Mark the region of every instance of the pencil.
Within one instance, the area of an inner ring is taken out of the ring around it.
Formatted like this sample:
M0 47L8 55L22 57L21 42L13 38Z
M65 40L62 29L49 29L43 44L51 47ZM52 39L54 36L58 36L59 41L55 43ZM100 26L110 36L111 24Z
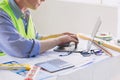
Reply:
M0 64L0 70L12 70L23 69L30 70L30 65L28 64Z

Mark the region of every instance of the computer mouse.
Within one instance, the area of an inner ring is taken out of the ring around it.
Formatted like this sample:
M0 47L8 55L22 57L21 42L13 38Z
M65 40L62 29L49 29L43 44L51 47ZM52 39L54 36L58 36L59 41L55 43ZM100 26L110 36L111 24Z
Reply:
M70 45L70 43L67 43L59 45L54 49L54 51L61 52L65 51L65 47L69 47Z
M63 44L57 46L61 47L69 47L70 46L70 42L66 43Z

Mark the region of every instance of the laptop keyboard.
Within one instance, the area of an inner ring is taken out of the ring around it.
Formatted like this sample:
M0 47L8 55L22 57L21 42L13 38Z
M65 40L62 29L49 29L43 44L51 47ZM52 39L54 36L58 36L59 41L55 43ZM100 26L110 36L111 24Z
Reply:
M43 69L49 72L54 72L58 71L69 68L74 67L74 65L70 63L60 59L54 59L52 60L51 60L40 63L34 64L37 66L39 66Z
M64 61L59 59L54 59L47 62L50 63L52 65L58 66L62 66L67 64L68 63Z

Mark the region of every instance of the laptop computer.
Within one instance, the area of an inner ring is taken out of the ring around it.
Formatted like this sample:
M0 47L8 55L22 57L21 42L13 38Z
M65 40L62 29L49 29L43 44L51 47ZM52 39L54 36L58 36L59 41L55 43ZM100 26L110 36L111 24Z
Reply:
M90 49L96 35L102 23L101 18L99 16L95 24L95 26L91 34L91 41L88 41L87 47L86 51L88 52Z
M87 47L85 51L88 52L90 49L96 35L102 23L101 18L100 17L97 18L97 20L93 29L92 33L91 33L91 41L88 41ZM70 45L66 47L61 47L61 46L59 46L55 48L54 51L56 51L56 52L70 52L70 51L77 52L77 51L75 51L74 47L72 45ZM78 51L79 52L79 51Z
M37 66L39 66L43 69L47 71L52 73L55 72L65 69L67 69L73 67L74 67L74 65L70 63L60 59L54 59L47 61L35 64ZM94 38L96 35L99 29L102 22L101 21L101 20L99 16L95 25L95 27L92 33L91 38L92 36L92 41L89 41L87 47L87 51L89 51L91 47L92 43L92 42L94 39Z
M54 59L43 62L35 64L37 66L39 66L43 69L51 73L55 72L66 69L74 67L74 65L70 63L63 60L56 58L58 59Z

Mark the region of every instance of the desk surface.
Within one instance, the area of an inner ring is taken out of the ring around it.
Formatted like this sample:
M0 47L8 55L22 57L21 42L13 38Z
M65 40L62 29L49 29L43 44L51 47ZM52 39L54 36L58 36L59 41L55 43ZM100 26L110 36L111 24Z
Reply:
M75 67L68 69L53 73L51 73L44 71L40 71L41 73L39 75L40 80L51 80L49 79L55 80L59 80L59 77L66 75L70 75L69 74L73 76L74 75L73 74L75 75L74 76L78 76L78 78L80 73L81 74L80 71L81 70L86 70L84 71L88 70L88 72L90 71L91 73L91 69L88 68L92 65L96 65L94 64L100 65L98 64L106 61L110 59L113 59L105 54L100 55L102 56L91 55L90 57L84 57L80 54L76 53L74 53L68 56L61 57L58 55L63 54L65 53L63 53L55 52L51 50L49 51L48 51L43 54L41 54L41 55L34 58L18 58L12 57L8 55L2 56L0 58L0 63L2 63L12 61L16 61L20 63L25 63L33 65L40 62L46 61L52 59L59 58L63 60L67 61L75 65ZM3 78L6 76L6 78L10 78L7 76L13 77L10 80L18 80L18 76L20 80L25 77L14 73L10 71L6 71L0 70L0 75L4 75L2 76L0 76L0 80L9 80L7 79ZM80 40L79 47L79 48L77 49L82 50L86 49L87 42L84 40ZM120 54L117 52L111 50L112 54L113 52L114 57L118 57ZM92 75L92 74L90 75L89 73L88 76L93 76ZM73 79L76 80L80 80L79 77L78 79ZM70 80L70 78L68 79L63 79L66 80ZM79 73L76 74L73 73L77 72ZM83 73L82 75L85 74L86 74L88 73ZM88 80L94 80L90 77L91 79ZM9 74L7 74L5 73L9 72ZM73 80L72 77L71 79Z

